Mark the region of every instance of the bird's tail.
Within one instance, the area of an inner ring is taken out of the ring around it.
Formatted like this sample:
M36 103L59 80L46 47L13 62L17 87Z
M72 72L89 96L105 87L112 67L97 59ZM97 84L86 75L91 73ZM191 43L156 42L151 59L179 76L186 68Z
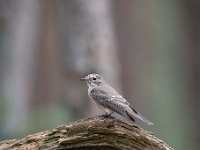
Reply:
M131 107L131 111L126 111L128 117L133 121L135 121L133 117L136 117L144 122L149 125L153 125L154 124L139 113L132 108Z

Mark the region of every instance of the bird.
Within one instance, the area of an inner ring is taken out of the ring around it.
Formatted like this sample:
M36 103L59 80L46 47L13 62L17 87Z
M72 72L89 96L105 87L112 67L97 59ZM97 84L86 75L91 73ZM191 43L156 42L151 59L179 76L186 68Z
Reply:
M112 115L110 114L116 113L134 122L135 122L134 116L135 117L141 120L147 124L149 125L153 125L153 123L147 119L134 109L126 99L121 95L113 88L107 83L101 75L94 73L93 73L79 79L82 81L86 81L87 82L88 90L88 95L91 100L100 106L100 107L105 109L107 111L102 115L101 116L106 118L110 116Z

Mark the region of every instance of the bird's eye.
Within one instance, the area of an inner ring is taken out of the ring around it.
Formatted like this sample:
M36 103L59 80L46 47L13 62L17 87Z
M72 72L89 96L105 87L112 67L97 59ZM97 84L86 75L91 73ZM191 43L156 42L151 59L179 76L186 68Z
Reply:
M93 77L93 80L96 80L96 77Z

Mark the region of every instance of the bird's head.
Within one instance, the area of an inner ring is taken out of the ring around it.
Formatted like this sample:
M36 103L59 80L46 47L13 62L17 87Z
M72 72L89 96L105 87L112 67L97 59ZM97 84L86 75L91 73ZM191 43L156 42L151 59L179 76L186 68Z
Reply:
M93 74L95 73L91 74L90 74L85 77L84 77L79 80L86 81L89 88L90 87L93 88L91 87L96 87L100 85L103 81L103 77L101 75L97 74Z

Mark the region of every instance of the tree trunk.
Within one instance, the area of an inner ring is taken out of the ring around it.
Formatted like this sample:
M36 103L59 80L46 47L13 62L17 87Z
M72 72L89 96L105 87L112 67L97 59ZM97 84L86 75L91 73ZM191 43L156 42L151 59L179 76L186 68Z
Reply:
M7 66L5 66L5 77L3 81L4 91L4 96L8 103L8 107L4 130L8 135L14 132L20 132L27 127L27 122L29 105L32 95L33 85L32 81L35 75L35 65L34 67L35 59L35 51L37 40L38 31L37 28L39 16L39 13L37 13L38 4L38 0L32 0L28 1L24 0L20 0L17 2L12 1L9 5L14 6L8 18L8 51Z
M121 150L119 149L128 150L172 150L172 148L170 147L161 140L155 137L152 133L145 131L141 128L133 124L126 123L111 117L105 119L98 117L93 117L95 118L90 118L79 120L68 125L62 125L54 129L30 135L22 139L18 140L9 140L0 142L0 150L13 149L56 149L54 150L61 149L85 149L89 150L94 149L108 149Z

